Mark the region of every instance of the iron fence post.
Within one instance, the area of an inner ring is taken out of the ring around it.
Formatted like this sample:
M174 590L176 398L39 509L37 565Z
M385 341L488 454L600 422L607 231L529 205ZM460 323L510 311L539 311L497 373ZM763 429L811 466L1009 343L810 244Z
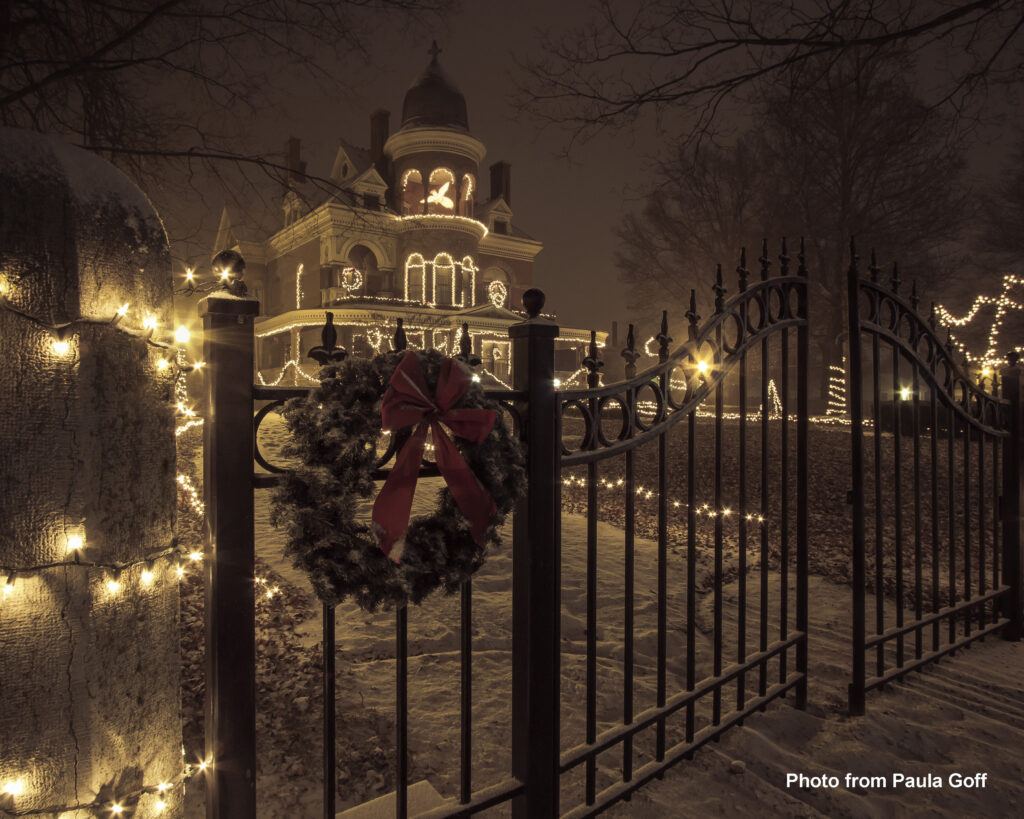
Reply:
M865 589L866 575L864 518L863 417L860 311L860 279L855 248L851 240L851 262L847 277L848 289L847 293L850 385L849 400L851 424L852 461L851 465L852 541L852 649L852 678L849 687L849 708L851 715L864 715L866 706L865 619Z
M1024 540L1022 533L1024 502L1024 442L1021 437L1024 432L1024 382L1019 354L1011 352L1008 357L1009 366L1002 371L1002 396L1009 401L1007 425L1008 435L1004 438L1003 477L1003 492L1000 505L1003 531L1003 580L1012 590L1003 599L1003 614L1010 622L1002 633L1007 640L1020 640L1024 631L1024 562L1021 551Z
M560 456L559 415L554 380L554 341L560 328L539 315L544 303L543 292L531 288L522 297L529 319L508 328L513 350L514 389L527 391L525 406L519 406L523 421L528 483L526 496L515 508L513 548L513 627L512 774L526 785L525 793L513 800L514 819L554 819L558 814L559 754L560 532Z
M252 377L254 362L253 318L259 311L255 299L219 297L216 292L198 305L204 328L203 352L207 366L204 440L205 552L205 749L207 765L206 819L253 819L256 814L255 791L255 594L253 496L253 404Z

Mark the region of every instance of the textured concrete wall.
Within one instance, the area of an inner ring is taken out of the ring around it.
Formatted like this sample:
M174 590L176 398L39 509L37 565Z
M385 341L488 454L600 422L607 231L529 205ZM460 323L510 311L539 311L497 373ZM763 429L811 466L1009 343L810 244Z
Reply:
M9 304L51 326L70 323L67 355L55 353L51 333L24 316L0 307L0 568L18 570L9 592L0 596L0 792L10 781L20 781L20 795L0 794L0 809L22 811L121 799L125 794L179 778L182 771L179 695L178 591L173 556L154 562L152 583L142 583L140 559L170 547L174 528L175 468L172 376L154 365L161 354L139 338L107 323L123 303L131 305L120 327L139 331L147 314L155 316L166 333L171 317L171 277L166 235L148 200L119 171L93 155L27 132L0 129L0 281ZM76 534L84 540L80 561L128 565L115 592L107 586L113 575L103 569L61 565L69 563L68 539ZM156 815L158 796L150 794L124 802L136 817ZM180 815L181 786L165 796L161 817ZM95 810L78 810L64 816L97 816Z

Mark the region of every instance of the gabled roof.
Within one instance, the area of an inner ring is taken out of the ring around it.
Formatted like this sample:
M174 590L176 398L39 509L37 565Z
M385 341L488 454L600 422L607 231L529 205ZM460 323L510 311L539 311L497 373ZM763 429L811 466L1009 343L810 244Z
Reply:
M490 301L458 311L456 315L461 316L477 318L486 318L502 320L518 321L522 321L522 316L515 313L503 307L497 307Z
M342 138L339 142L339 147L332 168L330 178L337 182L354 178L372 167L371 155L369 150L357 146ZM340 172L346 163L349 167L348 173L344 175Z

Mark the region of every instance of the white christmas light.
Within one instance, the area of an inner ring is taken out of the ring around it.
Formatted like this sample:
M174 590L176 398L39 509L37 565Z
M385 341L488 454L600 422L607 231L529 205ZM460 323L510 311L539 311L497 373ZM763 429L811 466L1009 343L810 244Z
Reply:
M70 350L70 345L68 341L61 339L57 339L52 342L52 350L58 355L62 357L67 355Z
M67 540L67 551L72 552L80 550L83 548L83 538L78 534L71 534Z
M178 344L187 344L191 336L190 332L183 324L175 330L174 339Z
M12 780L5 783L3 792L11 796L21 796L24 792L24 787L21 780Z

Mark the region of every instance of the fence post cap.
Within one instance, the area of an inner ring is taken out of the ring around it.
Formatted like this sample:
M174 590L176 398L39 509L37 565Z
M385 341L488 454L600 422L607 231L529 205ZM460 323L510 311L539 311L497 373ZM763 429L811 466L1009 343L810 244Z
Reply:
M259 302L252 296L237 296L225 290L220 290L209 294L198 302L198 313L200 317L216 314L222 315L255 316L259 311Z
M1007 355L1008 366L1015 367L1019 366L1020 360L1020 354L1016 351L1010 351Z

